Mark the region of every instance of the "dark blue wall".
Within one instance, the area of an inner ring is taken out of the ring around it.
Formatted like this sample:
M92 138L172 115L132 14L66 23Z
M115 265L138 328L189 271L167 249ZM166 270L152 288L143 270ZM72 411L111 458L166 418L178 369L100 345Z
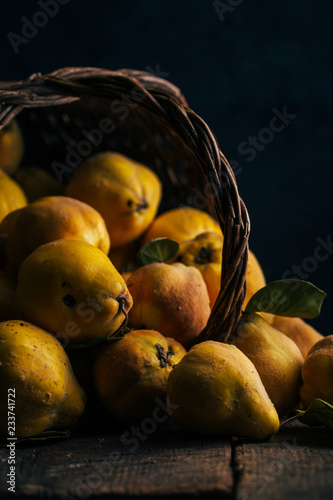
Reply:
M317 246L331 240L333 234L331 155L333 126L332 71L333 36L331 26L333 3L329 0L290 1L228 0L221 2L186 0L170 1L88 1L70 0L59 7L59 12L25 44L20 44L16 55L7 37L9 31L20 35L23 26L22 15L30 20L41 8L37 1L10 0L1 15L1 51L0 80L21 79L36 71L47 72L63 66L93 66L115 69L126 67L144 70L158 67L167 74L167 78L180 87L194 110L206 120L216 135L220 145L229 160L233 160L240 192L248 207L252 223L250 245L258 257L269 280L279 279L286 271L294 269L296 273L328 292L321 316L311 323L327 335L333 333L330 314L333 308L333 247L316 252ZM284 109L289 116L284 127L271 119ZM223 14L223 4L230 7ZM273 133L262 129L274 127ZM254 147L248 144L259 138Z

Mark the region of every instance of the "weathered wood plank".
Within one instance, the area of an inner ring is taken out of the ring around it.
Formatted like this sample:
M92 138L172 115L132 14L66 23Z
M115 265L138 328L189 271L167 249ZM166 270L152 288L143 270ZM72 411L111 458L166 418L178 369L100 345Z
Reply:
M134 497L141 500L151 498L170 499L208 497L212 498L244 500L258 499L281 500L329 499L333 490L333 437L323 428L313 430L298 423L289 424L267 442L252 443L241 440L216 439L199 436L184 432L171 422L158 426L150 432L143 433L141 429L122 428L100 412L83 420L68 440L21 446L16 449L16 497L24 500L47 499L51 500L96 499L102 500L108 498L123 500ZM0 449L0 499L13 498L13 493L7 491L8 450Z
M277 500L311 500L328 500L332 498L333 492L333 435L323 428L312 429L299 423L293 423L281 428L278 434L266 442L256 443L235 442L233 453L233 465L235 473L235 499L240 500L258 500L262 499Z
M78 430L67 441L40 445L32 447L17 448L16 497L25 500L39 498L71 500L75 498L80 499L125 498L131 496L165 498L172 495L189 497L200 493L221 498L231 498L233 483L233 475L231 465L231 440L204 438L185 433L170 423L141 439L134 440L131 432L121 439L126 430L117 429L117 433L103 432L99 433L96 428L86 435ZM4 479L8 471L7 450L1 449L0 475L1 479L0 498L13 498L13 494L8 491Z

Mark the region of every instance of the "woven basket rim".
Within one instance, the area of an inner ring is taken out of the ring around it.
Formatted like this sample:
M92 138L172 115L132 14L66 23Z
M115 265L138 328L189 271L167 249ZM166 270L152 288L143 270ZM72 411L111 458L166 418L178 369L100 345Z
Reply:
M189 106L180 89L168 81L145 71L126 69L113 70L91 67L64 67L47 74L35 73L26 79L14 82L0 82L0 130L23 110L51 107L91 98L113 100L122 95L126 95L128 107L138 106L146 113L167 124L186 145L195 157L212 191L212 198L217 218L224 236L222 263L221 288L207 325L195 341L213 340L226 341L237 325L245 296L250 222L246 207L239 195L236 181L232 168L220 149L214 136L209 127ZM135 89L139 90L144 99L138 101L133 94Z

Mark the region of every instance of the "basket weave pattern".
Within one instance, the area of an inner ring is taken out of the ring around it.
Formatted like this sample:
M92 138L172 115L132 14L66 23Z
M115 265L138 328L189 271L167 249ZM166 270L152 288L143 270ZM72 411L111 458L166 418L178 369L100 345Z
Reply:
M234 174L208 126L189 106L178 88L167 81L145 72L125 69L114 71L95 68L65 68L46 75L35 74L23 82L0 83L0 129L16 116L24 132L28 159L51 171L55 160L64 166L68 146L75 147L84 137L81 131L97 129L102 119L112 120L112 132L104 135L102 141L93 152L109 150L118 151L152 168L161 179L163 187L162 211L182 205L189 205L206 210L216 217L221 227L224 237L222 264L221 288L207 324L196 341L212 340L225 341L238 324L245 295L245 280L248 256L248 241L250 226L247 210L239 195Z

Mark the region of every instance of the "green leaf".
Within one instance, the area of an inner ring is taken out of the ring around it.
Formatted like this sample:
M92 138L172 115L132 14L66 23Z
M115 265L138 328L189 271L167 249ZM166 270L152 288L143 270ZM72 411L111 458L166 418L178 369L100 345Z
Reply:
M157 238L152 240L143 246L140 250L137 257L139 262L140 266L144 266L153 263L162 263L174 257L177 253L179 249L179 244L177 241L167 238Z
M310 426L319 426L323 425L333 430L333 406L326 402L320 399L314 399L310 406L308 407L306 411L299 411L299 420L303 423Z
M294 279L287 279L275 281L262 288L254 294L248 303L245 310L247 312L266 312L281 316L308 318L313 318L319 315L323 301L327 294L319 289L311 283L306 281Z
M15 439L15 444L18 444L26 442L37 441L43 441L55 439L67 439L71 434L72 430L75 426L61 430L48 430L41 433L37 435L21 438ZM11 440L10 438L5 440L3 438L0 444L0 448L5 448Z

